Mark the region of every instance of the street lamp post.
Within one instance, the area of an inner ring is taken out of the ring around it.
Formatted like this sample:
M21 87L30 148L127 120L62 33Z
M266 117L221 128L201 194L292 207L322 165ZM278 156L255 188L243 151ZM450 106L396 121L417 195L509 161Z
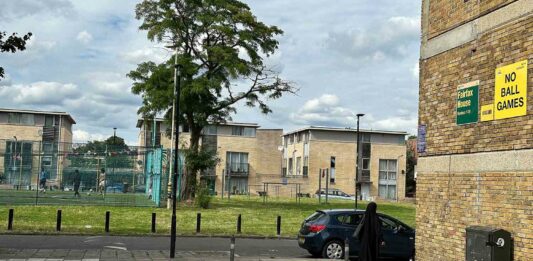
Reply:
M116 129L118 128L114 127L113 128L114 132L113 137L113 144L116 145Z
M173 172L172 195L172 208L171 231L170 259L175 257L176 235L176 197L178 174L179 173L178 166L178 161L179 155L178 151L179 141L179 110L180 90L181 70L181 66L177 62L177 58L178 52L176 52L175 68L174 83L175 110L174 119L176 126L175 130L174 149L175 153L174 157L173 168L174 174Z
M355 210L357 210L358 204L358 196L357 183L359 174L360 162L360 157L359 153L360 149L360 133L359 129L360 117L364 116L366 114L358 113L360 114L356 114L357 120L357 131L356 154L356 166L355 185Z

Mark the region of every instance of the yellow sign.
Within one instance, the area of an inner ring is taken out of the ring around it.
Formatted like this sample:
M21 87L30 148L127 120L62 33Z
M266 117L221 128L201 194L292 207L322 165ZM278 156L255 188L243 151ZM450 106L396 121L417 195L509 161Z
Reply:
M491 104L487 105L482 105L481 108L481 121L490 121L494 120L494 112L493 114L494 108L494 104Z
M494 119L502 119L527 115L527 59L519 62L497 68L495 72L494 112Z

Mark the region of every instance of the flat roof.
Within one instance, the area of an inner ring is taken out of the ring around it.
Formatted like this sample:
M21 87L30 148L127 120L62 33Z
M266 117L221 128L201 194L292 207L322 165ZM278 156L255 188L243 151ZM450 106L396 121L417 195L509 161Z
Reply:
M73 119L71 115L65 112L48 111L28 110L20 109L16 109L0 108L0 112L17 113L39 114L52 115L58 115L65 116L74 124L76 124L75 120Z
M248 127L259 128L260 126L256 123L247 123L235 122L231 122L227 121L229 122L215 124L215 125L226 126L239 126ZM139 128L141 127L143 122L144 122L144 119L138 119L137 122L136 127ZM162 118L156 118L155 121L160 122L166 121ZM150 120L152 120L151 118Z
M304 131L309 130L331 131L340 132L357 132L357 130L353 128L330 127L322 126L309 126L285 133L285 134L282 135L284 136ZM407 135L408 133L404 131L394 131L380 130L376 130L360 129L359 131L362 133L375 133L384 134L403 135Z

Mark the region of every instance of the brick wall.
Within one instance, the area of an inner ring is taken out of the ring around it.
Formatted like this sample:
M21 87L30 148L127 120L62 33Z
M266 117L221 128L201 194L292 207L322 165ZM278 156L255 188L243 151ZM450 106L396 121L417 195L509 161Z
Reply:
M432 174L419 175L417 182L417 215L416 220L417 228L416 248L417 260L465 260L465 228L474 225L492 226L510 231L514 238L514 260L533 260L533 216L531 203L532 199L531 186L533 182L533 172L506 172L504 173L452 173L444 175Z
M429 20L428 36L428 38L432 38L440 34L445 31L457 26L466 21L469 21L480 15L506 4L517 0L424 0L429 2L429 11L430 15Z
M477 40L422 61L420 63L421 68L419 101L419 123L427 125L427 152L425 156L453 153L468 153L488 151L533 148L533 75L533 16L499 28L482 36ZM494 88L495 68L529 58L528 73L528 115L525 116L458 126L455 124L456 116L456 91L458 85L476 80L480 80L479 95L479 105L492 104L494 95Z
M533 7L530 0L506 1L432 1L423 0L422 28L423 32L422 49L428 46L447 46L451 48L420 61L419 124L426 124L426 153L420 154L417 169L417 235L416 242L417 260L465 260L465 228L474 225L489 226L509 230L514 238L514 260L533 260L533 214L532 210L533 188L533 18ZM528 59L528 87L527 116L456 126L456 95L458 85L479 80L479 105L492 104L494 98L495 68ZM457 30L455 34L444 35L431 39L435 36L464 22L468 22L487 11L512 2L530 10L519 16L505 10L491 17L503 22L487 26L487 22L471 22L471 28L483 28L467 41L453 39L471 31ZM428 36L433 45L425 43Z

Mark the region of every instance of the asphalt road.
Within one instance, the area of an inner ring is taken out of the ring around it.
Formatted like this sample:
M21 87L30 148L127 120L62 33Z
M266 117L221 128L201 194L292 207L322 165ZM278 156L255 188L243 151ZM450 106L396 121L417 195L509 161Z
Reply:
M53 235L0 235L0 248L11 249L64 249L79 250L102 249L129 250L127 251L140 250L169 250L170 241L168 237L131 237L109 236L75 236ZM275 257L282 257L286 258L291 257L301 258L311 256L304 250L299 248L296 240L280 239L262 239L236 238L235 253L242 257L250 256ZM176 244L176 251L204 252L229 251L230 247L230 238L202 237L178 237Z

